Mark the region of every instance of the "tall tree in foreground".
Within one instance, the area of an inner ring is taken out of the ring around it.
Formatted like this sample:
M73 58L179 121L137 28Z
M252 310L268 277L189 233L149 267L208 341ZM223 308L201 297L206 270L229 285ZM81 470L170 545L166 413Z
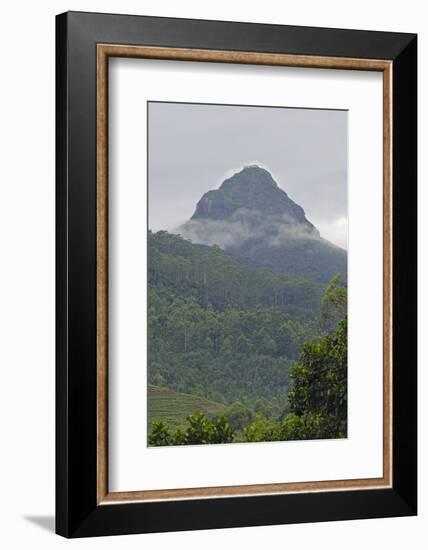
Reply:
M323 300L322 318L325 328L329 330L322 338L305 343L298 363L292 367L291 372L293 387L289 394L291 412L298 416L303 422L307 438L341 438L347 436L347 317L346 312L347 296L346 287L340 284L340 276L336 275L327 287ZM330 328L334 322L334 328Z
M347 316L337 326L334 332L326 334L323 338L305 344L299 362L291 368L291 375L293 382L293 387L289 394L291 412L302 419L306 439L344 438L347 434Z

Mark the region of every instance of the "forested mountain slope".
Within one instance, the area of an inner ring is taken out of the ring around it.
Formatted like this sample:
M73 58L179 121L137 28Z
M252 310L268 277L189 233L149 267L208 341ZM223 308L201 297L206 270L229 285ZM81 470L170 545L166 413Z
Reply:
M212 247L195 245L178 235L173 235L165 231L153 233L149 231L148 240L149 270L149 285L183 298L194 297L201 307L211 306L216 310L223 310L229 307L246 308L258 305L271 306L282 306L289 314L315 316L319 311L325 284L302 277L290 277L284 274L276 274L267 269L257 269L246 267L228 255L217 246Z
M155 234L149 232L149 312L148 316L149 348L149 384L200 396L221 403L229 404L238 401L253 406L259 399L271 404L285 406L290 385L289 374L292 361L297 359L304 342L319 332L318 316L325 285L305 279L293 279L283 274L275 274L267 270L246 268L217 247L202 247L191 243L178 236L163 231Z

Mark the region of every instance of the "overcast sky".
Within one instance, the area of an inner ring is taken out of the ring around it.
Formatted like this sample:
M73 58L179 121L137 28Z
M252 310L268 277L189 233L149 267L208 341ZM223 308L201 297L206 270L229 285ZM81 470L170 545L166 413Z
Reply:
M258 164L270 171L276 182L296 202L303 207L309 220L317 226L322 236L347 249L347 113L343 111L186 104L149 102L149 227L155 231L162 229L172 230L192 216L197 202L206 191L218 188L224 179L249 164Z

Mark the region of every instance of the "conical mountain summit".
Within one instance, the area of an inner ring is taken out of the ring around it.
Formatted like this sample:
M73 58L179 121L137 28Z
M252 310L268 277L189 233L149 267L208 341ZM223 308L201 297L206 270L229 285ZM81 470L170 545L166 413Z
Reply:
M326 282L339 271L346 280L346 252L321 237L317 228L308 220L302 207L296 203L276 183L269 171L256 165L247 166L223 182L219 188L205 193L198 202L194 213L190 220L177 230L182 236L197 244L216 245L243 263L252 267L264 267L276 272L286 273L292 276L309 277Z

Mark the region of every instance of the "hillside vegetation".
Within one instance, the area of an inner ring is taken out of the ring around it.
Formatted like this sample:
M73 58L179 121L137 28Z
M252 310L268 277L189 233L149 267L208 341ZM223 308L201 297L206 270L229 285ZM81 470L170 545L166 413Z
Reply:
M304 342L318 334L319 320L313 317L313 311L320 311L323 288L320 284L305 280L293 280L284 275L276 275L264 270L251 270L242 266L219 249L200 248L175 235L162 232L149 235L149 384L199 396L221 403L241 402L252 406L258 399L285 406L289 387L289 373L292 361L297 359Z
M148 426L150 427L155 420L161 420L174 429L185 427L187 417L193 414L197 410L209 418L223 414L226 409L224 405L210 401L200 397L183 393L179 393L169 389L153 386L149 386L148 391Z

